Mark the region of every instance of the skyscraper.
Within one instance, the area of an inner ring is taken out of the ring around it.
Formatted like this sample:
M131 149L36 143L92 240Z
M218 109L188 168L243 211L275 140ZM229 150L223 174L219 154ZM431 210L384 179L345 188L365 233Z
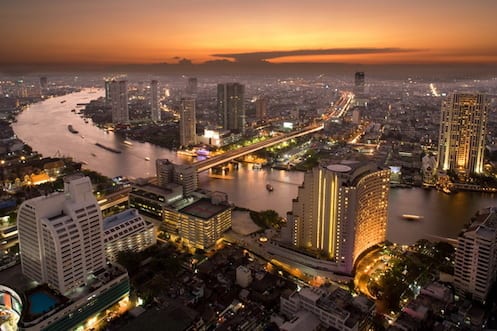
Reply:
M88 275L106 267L102 218L98 203L92 192L92 185L89 178L82 175L75 175L64 178L64 192L60 192L27 200L20 206L17 219L20 247L22 272L29 278L42 283L46 283L63 294L82 285L86 284Z
M244 93L244 85L237 83L227 83L223 84L218 84L217 89L218 119L221 126L222 124L223 129L230 130L238 130L244 133L245 125Z
M438 168L445 171L450 170L455 172L460 175L465 176L475 173L478 174L483 172L483 165L487 127L488 105L488 101L485 95L481 94L459 94L455 93L442 102L439 137L438 158Z
M157 122L161 120L161 113L159 101L158 82L157 80L153 80L152 79L150 88L151 102L151 117L152 121Z
M344 161L340 163L317 167L305 174L303 185L299 187L298 198L293 201L292 212L288 214L288 225L290 243L297 247L321 252L333 261L335 271L351 274L356 259L366 250L386 240L386 231L388 204L389 178L389 170L379 169L374 163L362 163L354 161Z
M363 72L357 72L355 73L354 88L354 92L357 94L363 94L365 90L365 73Z
M110 104L111 106L111 80L105 79L104 83L105 95L105 105L109 106Z
M493 208L478 212L473 221L467 228L462 231L457 240L457 248L455 256L454 277L454 284L456 288L456 292L462 295L469 294L473 299L484 303L496 279L497 269L497 210Z
M196 95L197 94L198 82L196 77L189 77L188 80L187 84L186 91L187 96L191 97Z
M128 99L127 81L123 80L117 81L114 80L110 82L110 100L112 112L112 122L116 124L121 123L129 123Z
M255 103L256 115L256 119L260 121L260 120L264 120L267 116L267 114L269 99L267 96L261 96L256 99Z
M180 117L180 145L183 146L193 145L196 144L196 100L193 98L184 98L181 100Z

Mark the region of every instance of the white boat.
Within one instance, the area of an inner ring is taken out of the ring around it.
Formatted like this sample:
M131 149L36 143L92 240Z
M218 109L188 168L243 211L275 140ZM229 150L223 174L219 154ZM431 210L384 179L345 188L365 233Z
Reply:
M150 158L149 157L145 157L146 162L147 161L150 161Z

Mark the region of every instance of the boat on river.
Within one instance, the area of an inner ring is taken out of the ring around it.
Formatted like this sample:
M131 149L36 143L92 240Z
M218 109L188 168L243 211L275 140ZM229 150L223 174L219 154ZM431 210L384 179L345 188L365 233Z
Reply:
M68 129L71 133L76 134L77 134L80 132L77 130L70 124L69 126L68 124Z
M272 191L274 190L273 186L269 184L267 184L266 187L267 190L271 192Z
M416 215L412 214L404 214L403 213L402 218L410 221L420 220L423 219L423 216Z
M97 142L96 144L95 142L95 145L108 151L115 153L122 153L122 151L121 150L115 149L111 147L106 146Z

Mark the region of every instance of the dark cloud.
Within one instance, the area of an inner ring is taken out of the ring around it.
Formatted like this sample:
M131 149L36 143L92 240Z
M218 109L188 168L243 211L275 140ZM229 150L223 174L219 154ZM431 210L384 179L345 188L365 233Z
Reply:
M333 48L331 49L308 49L302 50L280 51L268 51L258 52L236 53L212 54L212 56L232 59L237 62L263 62L267 60L283 57L294 56L319 55L346 55L369 54L398 53L414 52L421 51L420 49L389 48Z

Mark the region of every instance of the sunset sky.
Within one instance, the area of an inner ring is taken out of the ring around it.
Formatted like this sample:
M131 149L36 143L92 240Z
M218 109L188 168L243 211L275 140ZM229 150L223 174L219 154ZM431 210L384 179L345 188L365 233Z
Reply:
M198 63L212 60L227 59L234 61L307 62L405 63L459 62L484 63L497 63L497 0L418 0L414 1L394 0L304 0L140 0L86 0L82 1L62 0L0 0L0 64L81 63L174 63L183 57Z

